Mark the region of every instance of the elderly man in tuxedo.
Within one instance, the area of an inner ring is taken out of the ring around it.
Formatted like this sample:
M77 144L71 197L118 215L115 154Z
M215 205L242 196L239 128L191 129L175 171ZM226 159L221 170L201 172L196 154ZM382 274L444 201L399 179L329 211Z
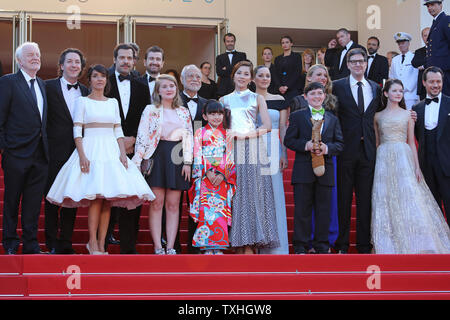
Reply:
M87 88L78 81L86 64L86 61L83 54L80 50L73 48L67 48L61 54L59 60L59 77L45 81L47 90L48 111L47 130L49 146L49 172L46 190L47 193L61 168L71 155L75 149L75 144L73 136L73 120L75 100L81 96L87 96L89 92ZM77 209L75 208L63 208L53 204L45 200L45 228L46 244L51 254L70 254L74 253L72 246L72 237Z
M444 73L439 67L429 67L424 71L423 78L423 84L426 90L427 94L426 98L414 106L413 110L417 112L417 119L415 129L415 134L419 144L418 152L419 162L422 171L428 186L439 205L443 204L447 218L447 222L450 226L450 118L450 97L442 93L443 85Z
M220 98L234 91L234 86L231 78L231 74L234 67L238 62L242 61L247 59L245 52L239 52L235 50L236 39L235 35L231 33L227 33L223 40L226 48L226 52L217 56L216 59L216 72L219 78L218 79L217 87L218 87L217 93Z
M20 68L17 73L4 76L0 78L0 152L2 156L2 165L4 177L3 238L3 246L7 254L16 254L20 244L20 240L17 231L19 205L20 199L22 207L21 213L23 249L22 254L37 254L41 252L37 238L38 228L38 221L48 173L48 161L49 157L46 127L47 123L47 101L45 83L36 75L41 66L41 56L38 44L31 42L26 42L18 47L16 51L16 60Z

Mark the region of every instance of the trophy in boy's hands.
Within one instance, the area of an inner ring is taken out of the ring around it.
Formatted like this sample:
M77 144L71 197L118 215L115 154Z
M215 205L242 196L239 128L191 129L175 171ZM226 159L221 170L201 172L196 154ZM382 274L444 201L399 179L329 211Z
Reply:
M320 154L321 148L321 127L324 120L317 120L311 119L312 123L312 136L313 150L311 151L312 163L313 171L315 175L319 177L325 174L325 163L323 155L317 155L316 152Z

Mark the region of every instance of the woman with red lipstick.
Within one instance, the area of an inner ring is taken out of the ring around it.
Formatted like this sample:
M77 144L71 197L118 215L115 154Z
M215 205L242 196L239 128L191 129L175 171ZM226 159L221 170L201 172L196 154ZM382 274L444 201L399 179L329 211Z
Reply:
M271 120L267 110L267 105L263 97L249 90L248 85L253 78L253 64L248 61L241 61L234 67L231 77L234 83L235 91L221 98L222 103L231 110L231 129L229 134L234 137L234 156L237 178L236 183L237 189L233 199L232 214L232 225L229 237L231 246L236 248L237 253L252 254L255 249L265 247L277 247L279 243L275 212L273 188L264 140L259 137L271 131ZM258 127L256 119L259 114L262 125Z
M147 178L147 182L155 194L156 199L150 203L149 214L149 224L156 254L176 254L174 244L178 230L179 216L179 207L181 192L190 188L191 168L193 156L193 130L189 109L183 107L183 102L180 96L177 80L172 75L163 74L157 78L152 98L153 104L146 107L142 114L135 146L135 154L132 160L140 168L143 160L153 160L153 166ZM161 242L161 223L163 206L166 211L167 250L163 248Z

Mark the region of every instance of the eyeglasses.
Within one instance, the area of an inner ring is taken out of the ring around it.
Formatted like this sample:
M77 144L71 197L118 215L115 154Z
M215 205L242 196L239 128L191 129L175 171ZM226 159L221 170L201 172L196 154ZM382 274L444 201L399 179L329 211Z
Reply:
M363 60L350 60L349 63L354 66L360 64L358 65L362 65L367 61Z

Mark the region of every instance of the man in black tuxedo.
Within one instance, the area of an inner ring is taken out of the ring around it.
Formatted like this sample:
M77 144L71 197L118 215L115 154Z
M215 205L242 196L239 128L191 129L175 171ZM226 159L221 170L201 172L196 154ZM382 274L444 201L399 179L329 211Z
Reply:
M417 88L417 94L419 95L420 99L421 100L425 99L426 95L426 90L423 85L422 81L424 69L425 69L426 61L426 47L428 36L430 31L429 27L423 29L421 35L422 35L422 39L425 44L425 46L418 49L414 52L414 56L411 62L411 63L413 67L418 69L419 71L418 75Z
M231 33L227 33L224 37L224 43L226 48L226 52L217 56L216 59L216 72L218 76L217 91L218 96L221 97L233 92L234 88L234 85L231 78L231 74L234 67L239 61L247 60L246 53L236 51L235 48L236 39L235 35Z
M334 114L324 109L322 105L326 94L322 84L315 82L307 86L304 93L309 106L308 108L292 113L289 119L289 125L284 139L284 143L286 147L296 152L291 182L294 186L295 211L293 245L296 254L305 254L308 250L311 237L311 227L312 211L314 207L315 225L313 245L316 253L329 253L329 242L328 238L332 195L332 189L334 185L334 167L332 157L340 153L344 146L342 133L338 119ZM314 150L312 139L312 119L324 121L321 126L321 137L320 150ZM325 161L325 173L321 176L315 176L312 165L312 153L323 156Z
M417 112L417 119L415 129L415 135L418 140L419 147L418 152L419 163L427 184L440 207L443 201L444 208L447 218L447 222L450 227L450 97L443 94L442 90L443 86L444 73L439 67L429 67L424 71L423 78L423 84L427 93L426 99L422 100L413 107L413 110Z
M131 158L134 153L134 146L141 115L144 109L150 102L149 92L146 86L139 81L130 76L133 64L134 50L129 44L119 44L114 50L114 60L116 67L115 73L109 76L110 90L107 96L118 100L122 128L125 136L124 142L127 155ZM136 254L136 244L139 227L139 223L141 207L131 210L123 208L112 207L111 210L111 217L108 231L107 238L111 235L117 218L119 219L120 243L120 252L123 254Z
M150 103L151 103L154 90L155 86L155 82L157 78L161 73L164 66L164 50L158 46L153 46L148 48L145 54L144 61L144 65L146 69L146 73L139 78L139 81L146 85L149 91Z
M333 82L333 93L338 99L338 114L345 142L344 150L338 158L338 198L339 220L339 235L334 248L341 253L347 253L349 247L350 225L353 188L355 188L357 212L357 249L359 253L370 253L372 248L370 236L371 210L371 196L376 154L376 145L374 127L374 116L380 102L381 89L379 85L373 81L363 78L367 67L367 55L365 50L361 48L355 48L348 53L346 62L351 73L348 77Z
M183 101L185 107L190 110L194 134L197 129L198 129L207 124L207 123L202 116L203 107L206 103L208 101L197 94L201 87L202 74L200 69L194 65L187 65L182 70L181 75L181 79L184 89L180 95ZM200 253L197 248L192 247L192 239L196 229L197 225L188 214L188 235L187 244L189 253ZM180 214L182 211L183 195L180 201ZM189 200L186 193L186 201L189 208ZM177 235L177 242L179 243ZM181 213L180 218L181 220Z
M373 36L368 39L367 43L368 57L368 66L365 74L366 78L378 83L382 88L384 80L388 79L389 75L389 64L387 58L377 53L379 49L380 45L380 40L376 37Z
M61 168L69 158L75 149L75 144L73 136L73 119L75 100L81 96L87 96L89 92L87 88L82 84L77 82L86 64L85 58L80 50L72 48L68 48L61 53L59 60L59 77L57 78L45 81L47 94L48 110L47 131L49 147L49 172L45 194L47 194ZM77 209L60 207L45 200L45 228L46 244L51 253L62 254L73 254L72 239Z
M325 64L329 69L329 73L332 80L337 80L349 76L350 72L346 63L347 59L348 52L352 49L357 48L361 48L366 49L364 47L352 41L350 33L347 29L342 28L337 31L337 39L332 39L328 44L328 48L325 54ZM339 50L337 47L338 42L341 47Z
M22 207L21 214L23 247L22 254L36 254L41 252L37 238L40 209L48 173L48 145L46 128L47 120L47 102L45 84L41 79L36 76L41 66L39 45L32 42L26 42L18 47L16 51L16 60L20 68L17 73L6 75L0 78L0 152L2 156L2 165L4 177L3 238L3 246L7 254L16 254L20 243L17 229L19 205L20 199Z

